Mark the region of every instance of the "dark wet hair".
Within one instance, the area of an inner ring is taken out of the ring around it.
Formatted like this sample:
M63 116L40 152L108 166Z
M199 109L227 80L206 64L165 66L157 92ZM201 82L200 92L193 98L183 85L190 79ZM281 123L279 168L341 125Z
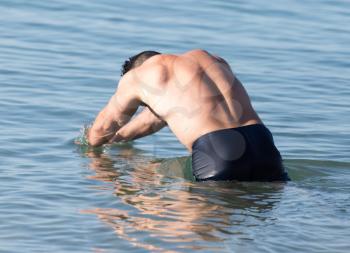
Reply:
M122 76L130 70L141 65L144 62L151 57L161 53L154 51L144 51L131 57L127 60L124 63L121 70L121 76Z

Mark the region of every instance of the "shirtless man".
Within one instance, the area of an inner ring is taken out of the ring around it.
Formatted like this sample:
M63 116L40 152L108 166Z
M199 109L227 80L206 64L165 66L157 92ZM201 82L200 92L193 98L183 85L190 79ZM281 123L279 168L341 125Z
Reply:
M132 140L154 133L167 125L181 142L192 154L192 168L194 177L199 181L204 180L275 181L283 181L289 179L283 168L281 156L274 144L271 133L264 125L253 108L247 93L242 85L232 72L228 63L223 59L202 50L193 50L180 55L162 54L152 51L145 51L132 57L123 64L122 75L117 90L106 106L98 115L88 134L89 145L97 146L107 143ZM131 118L139 106L144 106L143 111Z

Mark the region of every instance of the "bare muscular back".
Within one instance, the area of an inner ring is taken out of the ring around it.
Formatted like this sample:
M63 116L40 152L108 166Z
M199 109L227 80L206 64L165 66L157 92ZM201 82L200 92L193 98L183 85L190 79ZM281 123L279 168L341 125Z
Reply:
M154 55L125 72L119 83L117 89L107 104L100 112L87 134L89 145L98 146L108 143L133 140L153 133L159 130L167 124L178 138L192 153L192 172L196 180L282 181L287 181L288 177L284 170L281 156L274 144L271 132L265 127L252 107L248 96L244 88L225 61L202 50L196 50L180 55ZM136 110L142 103L148 105L135 115Z
M144 68L151 69L157 69L157 71L148 71L138 78L143 81L141 85L141 99L159 116L165 121L173 132L182 143L190 150L194 141L203 134L220 129L237 127L252 124L261 123L261 121L251 105L250 100L242 84L236 79L229 66L223 59L211 55L205 51L201 50L194 50L181 55L163 55L155 56L144 63Z

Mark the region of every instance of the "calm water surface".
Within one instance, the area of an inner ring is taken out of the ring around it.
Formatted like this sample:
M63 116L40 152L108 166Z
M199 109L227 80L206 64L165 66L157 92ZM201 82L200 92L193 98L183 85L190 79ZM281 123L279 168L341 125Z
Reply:
M111 1L56 0L46 1L0 0L0 7L0 221L0 252L186 252L190 250L200 252L344 252L349 252L350 244L350 71L350 4L348 0L264 1ZM293 181L286 184L272 183L195 183L186 179L186 150L167 129L149 137L124 145L117 145L94 150L74 144L84 124L90 123L114 91L119 77L119 69L125 58L142 50L151 49L167 53L180 53L193 48L202 48L224 57L245 85L259 114L274 134L276 143L284 157L286 166ZM165 159L159 167L159 159Z

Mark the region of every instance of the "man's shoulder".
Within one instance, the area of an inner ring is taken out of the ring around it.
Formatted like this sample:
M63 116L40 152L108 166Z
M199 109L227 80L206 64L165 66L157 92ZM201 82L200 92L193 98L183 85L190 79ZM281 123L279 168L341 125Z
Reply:
M147 76L154 79L158 79L163 78L166 76L167 76L168 70L167 64L159 60L157 60L144 65L142 65L137 69L135 69L135 71L143 76Z
M193 49L184 53L183 55L212 55L209 52L204 49L196 48L198 49Z
M166 81L168 76L168 72L169 72L166 66L160 62L158 61L154 61L138 67L129 71L129 72L124 75L123 79L125 79L125 81L134 83L143 86L143 85L152 86L157 85Z

